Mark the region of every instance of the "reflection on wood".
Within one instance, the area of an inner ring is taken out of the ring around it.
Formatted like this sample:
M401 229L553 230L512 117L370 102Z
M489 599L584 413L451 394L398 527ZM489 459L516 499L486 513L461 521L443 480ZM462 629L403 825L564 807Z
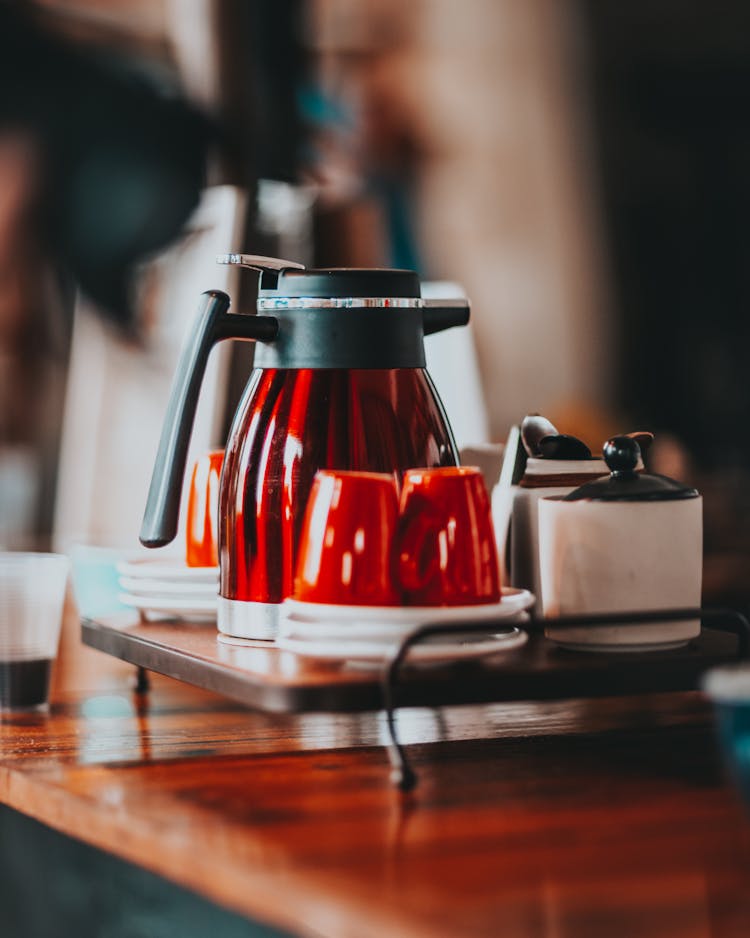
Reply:
M235 910L308 936L485 936L507 934L524 938L665 938L745 938L750 917L750 825L721 775L707 703L699 693L444 708L441 720L425 708L400 712L398 725L420 775L420 789L405 799L389 783L381 713L274 715L242 710L224 699L157 676L148 696L133 697L133 667L75 644L78 624L71 615L66 622L52 714L9 718L0 723L0 800L51 826L158 873Z
M390 786L377 715L276 717L239 710L219 699L160 679L140 710L124 685L113 684L109 694L62 693L50 717L17 717L1 724L0 798L5 802L61 830L151 869L241 912L309 935L576 935L741 935L738 925L750 917L750 831L718 771L706 705L697 693L587 703L526 704L448 709L445 722L453 742L436 745L443 731L428 711L415 711L410 732L423 785L410 799L403 799Z

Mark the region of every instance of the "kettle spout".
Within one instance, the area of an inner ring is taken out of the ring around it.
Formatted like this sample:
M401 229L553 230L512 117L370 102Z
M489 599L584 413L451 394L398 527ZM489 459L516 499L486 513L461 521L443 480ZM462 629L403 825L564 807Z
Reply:
M467 325L470 318L470 307L467 299L448 299L442 300L437 299L433 300L425 300L423 310L424 335L428 335L454 327Z

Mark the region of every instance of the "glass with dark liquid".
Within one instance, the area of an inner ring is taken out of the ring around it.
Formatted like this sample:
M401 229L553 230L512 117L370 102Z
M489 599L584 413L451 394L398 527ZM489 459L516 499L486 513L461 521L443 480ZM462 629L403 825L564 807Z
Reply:
M62 555L35 553L0 553L0 710L25 710L45 708L48 702L51 668L59 640L68 570L68 559Z
M37 708L46 705L48 699L52 660L45 658L13 661L0 661L0 709L8 710Z

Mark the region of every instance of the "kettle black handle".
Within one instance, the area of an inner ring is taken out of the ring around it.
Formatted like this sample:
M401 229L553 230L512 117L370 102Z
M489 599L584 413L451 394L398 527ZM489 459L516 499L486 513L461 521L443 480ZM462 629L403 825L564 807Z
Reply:
M141 543L150 548L161 547L171 542L176 536L187 454L201 385L210 351L217 342L230 338L271 342L278 333L278 321L272 317L229 313L230 298L222 291L209 291L202 294L196 323L181 352L172 387L155 463L140 535Z
M468 301L464 299L437 299L424 301L423 313L424 335L428 335L454 327L467 325L470 317L470 309Z

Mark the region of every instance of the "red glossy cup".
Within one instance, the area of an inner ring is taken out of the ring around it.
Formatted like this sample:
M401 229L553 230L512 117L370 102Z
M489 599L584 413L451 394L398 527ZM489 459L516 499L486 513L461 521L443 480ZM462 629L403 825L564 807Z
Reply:
M303 601L328 604L389 606L400 604L401 598L393 577L392 549L398 522L398 490L393 476L379 473L323 470L316 474L302 527L293 597Z
M220 477L224 458L224 450L210 451L196 461L192 473L188 501L186 543L186 562L189 567L213 567L218 565L218 510Z
M499 566L489 498L480 470L470 467L448 467L436 469L414 469L406 472L402 484L396 565L405 605L448 606L499 602L501 593Z

